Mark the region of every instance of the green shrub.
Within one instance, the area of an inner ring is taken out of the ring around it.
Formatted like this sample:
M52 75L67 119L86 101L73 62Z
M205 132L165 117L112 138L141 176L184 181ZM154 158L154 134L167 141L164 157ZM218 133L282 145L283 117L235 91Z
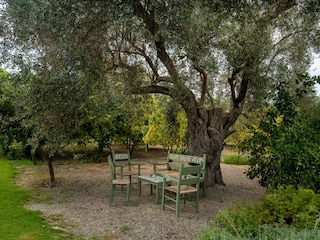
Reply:
M12 160L16 160L25 157L25 150L23 144L19 142L20 143L18 143L14 141L9 143L6 137L2 135L0 135L0 137L1 155L5 156L7 159Z
M319 143L320 119L319 114L312 114L304 109L299 103L299 99L295 96L288 92L285 85L280 85L277 91L277 96L272 105L268 106L265 116L262 117L258 125L252 125L248 126L249 136L240 144L242 152L249 152L249 161L250 167L246 174L251 179L258 178L261 185L268 188L276 188L283 185L293 185L297 188L302 187L316 191L320 191L320 158Z
M92 160L90 160L94 163L99 163L103 161L103 157L101 152L96 150L95 152L94 150L94 153L92 157Z
M222 157L221 162L223 163L237 165L247 165L249 164L248 159L248 158L244 156L240 157L236 156L225 156L227 157Z
M248 208L241 207L240 205L236 205L232 208L229 208L224 211L220 214L217 215L213 224L213 227L223 228L234 236L256 236L259 229L259 226L257 221L254 220L258 217L255 216L255 212Z
M235 236L256 236L258 232L259 228L259 222L256 220L259 218L253 208L253 207L248 206L246 208L244 203L237 203L231 208L226 208L222 213L217 215L212 225L224 229L230 233Z
M202 240L231 240L229 239L236 240L281 240L316 240L320 239L320 229L307 229L299 230L295 228L291 227L277 227L263 226L259 228L257 233L255 237L251 234L246 236L234 235L227 231L226 229L217 227L207 230L200 235L199 239Z
M311 190L304 189L296 190L292 187L281 188L269 192L257 205L247 206L243 203L236 203L233 207L225 209L223 212L217 215L212 223L210 228L201 235L200 239L288 239L319 239L312 236L320 236L320 195L315 193ZM301 236L301 238L288 238L288 236L295 236L293 235Z
M313 228L317 219L319 215L320 207L320 199L319 195L314 193L314 191L306 189L302 189L296 190L292 187L281 187L276 190L271 191L262 201L256 205L255 210L257 212L261 212L258 220L260 224L269 224L276 223L292 225L293 226L300 229L305 228Z

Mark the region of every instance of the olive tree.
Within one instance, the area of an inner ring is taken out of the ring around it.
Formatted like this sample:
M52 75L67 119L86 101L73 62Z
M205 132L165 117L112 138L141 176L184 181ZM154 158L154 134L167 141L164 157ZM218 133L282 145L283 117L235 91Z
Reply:
M207 185L224 184L220 167L220 158L226 138L234 132L233 126L246 104L258 104L267 99L272 85L285 75L290 80L296 73L305 71L309 65L312 51L319 51L319 4L317 0L224 1L201 0L197 1L185 0L164 1L132 0L79 1L73 0L47 1L31 0L6 0L5 17L15 38L32 48L38 48L40 55L50 59L60 59L50 63L50 67L60 68L60 72L81 72L82 78L77 79L86 85L90 81L107 81L104 72L121 72L125 76L121 79L125 84L125 92L137 94L163 94L169 96L184 109L188 120L186 135L189 155L207 155ZM219 105L221 99L229 99L229 105ZM109 86L117 89L117 85Z

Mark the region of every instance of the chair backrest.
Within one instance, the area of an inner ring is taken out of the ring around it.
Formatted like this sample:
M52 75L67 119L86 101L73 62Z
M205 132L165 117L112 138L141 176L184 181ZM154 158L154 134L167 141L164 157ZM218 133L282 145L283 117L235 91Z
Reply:
M168 151L167 158L167 169L171 170L172 166L175 168L173 163L172 165L172 162L176 161L182 163L188 163L192 165L202 165L202 169L200 178L203 179L205 178L206 166L206 154L203 155L203 157L187 155L171 153L172 152ZM180 166L180 164L175 165L178 166Z
M184 166L184 164L182 164L180 168L179 175L178 185L180 186L183 185L191 185L196 184L198 189L198 187L199 187L201 171L202 171L202 164L196 165L190 165Z
M130 164L130 154L129 150L125 153L115 153L113 149L112 152L112 159L115 164L117 163L121 163L123 165L129 166Z

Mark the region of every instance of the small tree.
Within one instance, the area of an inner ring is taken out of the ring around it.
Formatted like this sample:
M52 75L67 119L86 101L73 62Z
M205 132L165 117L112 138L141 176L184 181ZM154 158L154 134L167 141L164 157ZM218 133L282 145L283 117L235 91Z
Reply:
M0 139L0 144L2 152L5 156L9 157L14 159L16 157L15 150L11 151L11 146L14 141L20 141L24 139L25 131L19 120L15 115L13 103L13 95L14 89L10 83L10 77L8 73L2 69L0 69L0 128L1 132Z
M118 143L126 146L128 150L132 153L136 147L143 144L143 137L146 131L147 125L148 124L147 113L149 109L149 103L148 96L138 96L121 94L117 94L119 97L113 97L113 100L117 100L112 110L113 124L114 129L115 127L115 134L112 139L114 143Z
M281 83L277 90L277 95L274 103L268 109L265 116L261 120L257 127L250 125L249 130L250 136L242 144L242 149L249 151L250 155L249 159L250 167L246 175L251 179L256 178L260 178L259 183L265 187L275 188L281 185L292 185L297 188L302 187L316 190L320 190L320 152L319 146L320 142L318 137L320 120L319 115L313 117L297 105L297 97L302 97L300 89L299 94L295 97L286 90L287 86Z
M148 130L145 135L143 139L145 143L149 143L155 145L162 145L166 150L172 150L174 146L179 148L183 151L185 151L186 145L185 133L187 128L187 120L185 115L180 106L173 102L160 96L153 98L153 108L149 115L149 123Z

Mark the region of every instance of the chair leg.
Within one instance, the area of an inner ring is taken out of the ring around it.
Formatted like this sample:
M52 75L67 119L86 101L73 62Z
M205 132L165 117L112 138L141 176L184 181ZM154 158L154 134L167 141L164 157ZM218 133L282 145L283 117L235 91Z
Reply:
M125 198L125 202L127 206L129 204L130 194L130 184L129 182L126 186L126 189L127 187L125 194L126 192ZM110 195L109 206L111 206L113 202L115 189L116 187L117 186L112 184L111 186ZM123 185L120 186L123 187ZM121 191L123 191L122 189Z
M114 193L114 186L115 185L111 184L110 198L109 203L109 205L110 207L113 201Z
M163 184L162 193L162 202L161 209L164 210L165 200L165 188Z
M130 184L127 184L127 191L126 200L126 204L127 206L129 202L130 190Z
M197 191L195 198L195 203L196 213L200 212L199 211L198 206L199 197L199 194Z
M204 180L203 185L203 196L205 199L206 195L206 185Z
M180 194L177 193L176 196L176 216L179 217L180 205Z

